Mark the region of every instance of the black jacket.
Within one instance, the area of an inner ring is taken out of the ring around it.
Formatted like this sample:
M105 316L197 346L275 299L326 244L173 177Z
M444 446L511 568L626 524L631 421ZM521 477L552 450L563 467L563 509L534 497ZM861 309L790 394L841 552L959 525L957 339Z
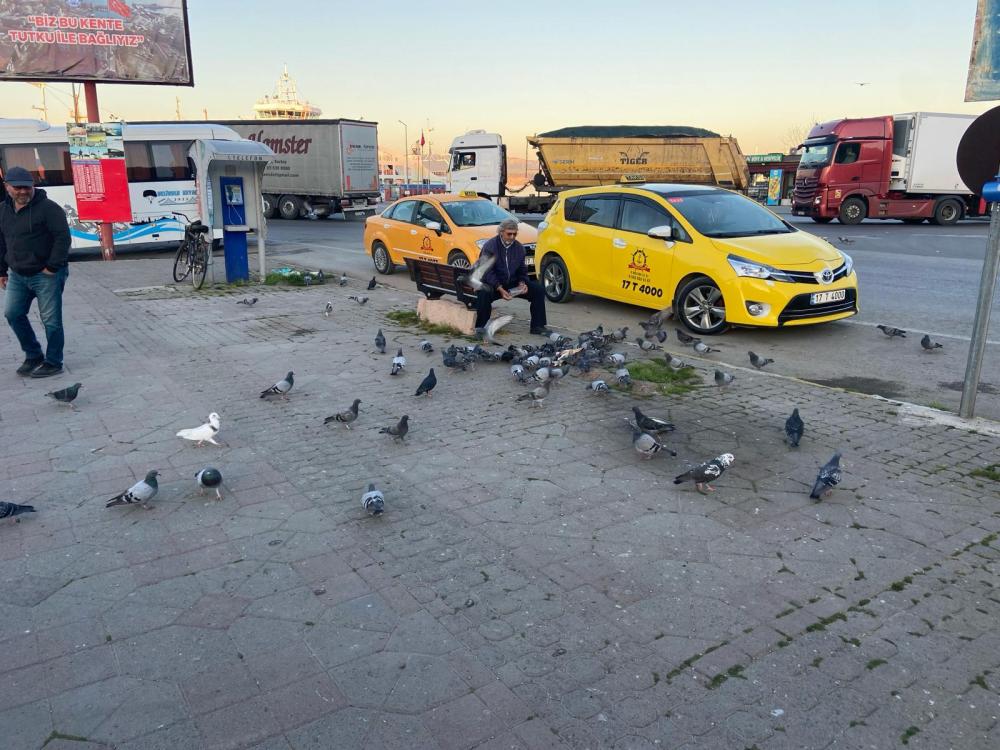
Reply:
M496 261L491 269L484 274L484 282L495 288L500 287L509 290L528 280L527 268L525 266L525 248L517 239L508 248L504 247L498 235L487 241L481 249L480 258L496 256Z
M13 203L10 199L0 202L0 276L7 276L9 268L22 275L34 275L46 269L54 273L67 265L71 238L66 216L62 208L52 200L48 199L44 190L36 188L29 204L19 211L15 211Z

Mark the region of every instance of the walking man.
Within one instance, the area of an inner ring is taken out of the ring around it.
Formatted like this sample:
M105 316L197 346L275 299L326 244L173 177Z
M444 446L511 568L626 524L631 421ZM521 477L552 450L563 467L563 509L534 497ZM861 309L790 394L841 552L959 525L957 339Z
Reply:
M525 248L517 241L518 223L515 219L505 219L499 224L497 236L488 240L481 249L480 259L495 256L494 264L484 275L483 280L487 286L477 292L477 313L475 327L480 333L490 318L493 302L498 299L509 300L522 295L526 296L530 304L530 333L547 336L550 332L546 325L545 296L541 284L528 278L525 262Z
M35 188L31 174L23 167L11 167L3 176L8 199L0 203L0 289L6 290L4 314L25 355L25 360L17 370L18 375L44 379L63 371L64 334L62 320L62 294L68 274L68 253L71 241L67 219L61 207L47 197L45 191ZM45 329L47 347L44 353L28 319L28 314L33 299L38 299L39 314Z

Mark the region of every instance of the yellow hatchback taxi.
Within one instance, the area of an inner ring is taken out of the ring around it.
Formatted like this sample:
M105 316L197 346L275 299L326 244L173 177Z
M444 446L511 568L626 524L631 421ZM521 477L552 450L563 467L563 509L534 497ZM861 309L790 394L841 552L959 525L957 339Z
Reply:
M407 257L468 268L478 259L482 246L497 233L497 226L505 219L517 219L512 214L474 193L457 194L430 194L398 199L381 214L366 218L363 243L379 274L392 274L395 264L403 264ZM534 227L520 222L517 239L525 246L525 264L533 267L535 245L538 233Z
M798 229L750 199L725 189L690 185L648 184L633 186L612 185L563 191L541 224L535 256L548 300L566 303L575 291L656 309L672 307L679 322L696 334L718 334L731 325L776 326L811 324L844 318L858 313L858 288L851 258L822 239Z

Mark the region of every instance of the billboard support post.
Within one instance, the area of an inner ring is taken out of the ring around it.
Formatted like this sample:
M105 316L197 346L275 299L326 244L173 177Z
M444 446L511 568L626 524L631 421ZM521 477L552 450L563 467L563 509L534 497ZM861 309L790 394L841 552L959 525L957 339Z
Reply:
M95 123L101 123L99 111L96 87L96 82L85 82L83 84L88 122ZM99 226L99 231L102 260L113 261L115 258L115 254L112 225L103 221Z

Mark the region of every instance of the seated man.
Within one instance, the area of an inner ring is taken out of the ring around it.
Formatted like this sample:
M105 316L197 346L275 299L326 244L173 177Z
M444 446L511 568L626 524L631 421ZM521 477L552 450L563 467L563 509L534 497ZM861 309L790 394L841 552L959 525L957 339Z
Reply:
M488 322L492 311L492 303L499 298L509 300L516 296L526 296L530 304L530 332L537 335L547 335L551 332L546 326L545 297L542 285L528 278L523 245L517 241L518 222L512 219L506 219L499 225L497 236L490 239L483 246L480 255L480 261L491 256L495 258L495 262L482 278L486 285L477 292L477 313L475 327L479 333Z

